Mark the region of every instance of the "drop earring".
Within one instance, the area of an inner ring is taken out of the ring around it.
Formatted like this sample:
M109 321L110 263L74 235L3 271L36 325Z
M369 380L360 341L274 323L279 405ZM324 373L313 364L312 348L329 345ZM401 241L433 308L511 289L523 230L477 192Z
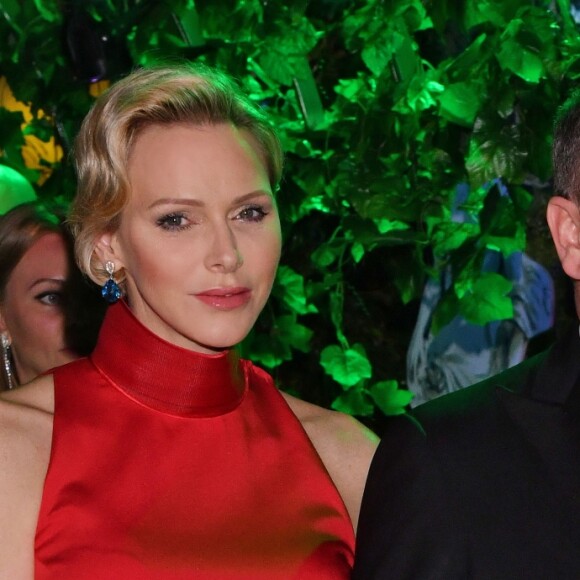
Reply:
M117 283L114 278L115 266L112 261L107 261L105 264L105 271L109 274L109 278L103 286L101 290L102 297L110 304L117 302L122 295L122 291Z
M6 382L8 389L13 389L15 385L15 381L10 354L10 350L11 340L6 332L1 332L1 339L2 351L3 365L5 374Z

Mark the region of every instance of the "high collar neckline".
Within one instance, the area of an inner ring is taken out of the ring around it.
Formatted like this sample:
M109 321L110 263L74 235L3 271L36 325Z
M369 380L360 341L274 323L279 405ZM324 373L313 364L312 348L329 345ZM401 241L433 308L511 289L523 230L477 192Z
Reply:
M90 357L94 365L118 388L131 398L148 407L167 414L185 417L209 417L221 415L231 411L240 404L245 394L247 381L242 364L236 352L232 350L215 355L204 354L179 347L160 338L138 321L124 301L120 301L108 308L95 349Z

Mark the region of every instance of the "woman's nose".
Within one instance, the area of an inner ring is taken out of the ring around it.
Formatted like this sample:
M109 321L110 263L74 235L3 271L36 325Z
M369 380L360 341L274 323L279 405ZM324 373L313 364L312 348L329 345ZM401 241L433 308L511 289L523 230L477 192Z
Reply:
M225 225L215 229L212 237L208 242L208 250L206 258L206 266L209 270L227 273L236 271L243 263L243 259L238 247L236 236L229 226Z

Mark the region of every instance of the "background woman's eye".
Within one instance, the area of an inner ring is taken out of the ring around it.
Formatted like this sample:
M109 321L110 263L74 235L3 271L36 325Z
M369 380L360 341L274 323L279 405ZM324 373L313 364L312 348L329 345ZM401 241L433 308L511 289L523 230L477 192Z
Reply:
M53 306L61 306L63 303L63 292L44 292L35 297L38 301L46 305Z

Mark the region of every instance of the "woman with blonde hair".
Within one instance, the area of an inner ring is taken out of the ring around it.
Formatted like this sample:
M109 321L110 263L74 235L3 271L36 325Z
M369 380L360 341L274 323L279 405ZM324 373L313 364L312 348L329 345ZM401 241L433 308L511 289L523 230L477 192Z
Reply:
M231 78L217 71L184 64L138 70L116 84L98 100L84 122L75 146L79 191L70 216L79 263L87 274L103 286L103 295L110 303L94 353L5 396L0 408L0 520L15 522L9 531L0 526L0 576L26 578L144 578L348 579L353 561L354 534L364 482L376 442L374 436L352 418L311 405L279 392L269 374L237 356L234 347L247 335L269 296L280 256L281 239L275 194L281 177L282 155L277 135L263 112L241 93Z

